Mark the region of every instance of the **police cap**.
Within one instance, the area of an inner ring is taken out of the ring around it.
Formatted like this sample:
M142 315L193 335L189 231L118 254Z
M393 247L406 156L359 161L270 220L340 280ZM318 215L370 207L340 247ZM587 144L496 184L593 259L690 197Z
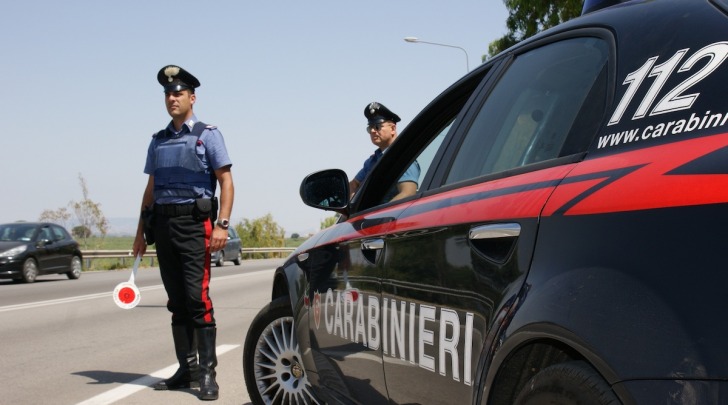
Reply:
M376 124L380 123L384 121L392 121L396 123L400 121L400 117L394 113L381 103L376 102L372 102L365 107L364 114L367 119L369 124Z
M164 88L165 92L181 91L187 89L194 93L194 89L200 86L199 80L181 67L174 65L167 65L159 70L157 77L158 81Z

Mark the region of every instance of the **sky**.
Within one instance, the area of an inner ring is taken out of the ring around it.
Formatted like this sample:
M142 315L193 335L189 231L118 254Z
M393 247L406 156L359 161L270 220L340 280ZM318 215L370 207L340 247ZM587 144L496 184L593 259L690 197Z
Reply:
M194 112L200 120L219 127L231 158L235 193L232 223L270 215L289 235L314 233L331 213L304 206L298 193L301 180L310 172L340 167L352 178L374 149L365 130L364 107L373 100L383 104L403 118L398 127L400 132L431 100L481 62L489 43L505 34L507 11L502 0L460 0L456 2L423 0L317 1L164 1L28 0L3 3L0 7L0 74L4 96L0 98L5 146L0 163L3 189L0 223L22 220L35 221L44 210L56 210L83 198L78 175L85 179L90 199L98 204L111 223L110 235L124 231L117 225L123 219L137 219L147 176L142 172L151 135L166 126L170 119L165 110L163 90L155 78L160 67L170 64L180 65L200 80ZM465 49L403 41L406 36Z

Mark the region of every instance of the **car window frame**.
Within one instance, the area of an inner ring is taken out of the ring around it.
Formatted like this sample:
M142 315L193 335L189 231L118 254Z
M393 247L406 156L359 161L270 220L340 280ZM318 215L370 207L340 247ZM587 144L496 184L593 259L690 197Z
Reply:
M419 198L470 185L577 162L584 160L589 152L590 146L603 130L603 124L614 98L617 60L616 43L613 33L606 28L598 27L574 28L544 36L538 36L486 62L450 86L427 105L402 132L387 152L390 157L381 159L364 182L350 204L349 217L414 200ZM578 152L502 171L447 184L446 179L457 153L481 108L490 96L495 86L517 57L532 50L565 40L580 37L594 37L603 40L607 47L607 79L604 111L590 138ZM445 116L448 108L447 101L459 99L458 92L467 91L470 80L476 80L475 88L455 116L456 120L440 146L416 194L402 200L380 203L388 189L415 157L419 156L440 129L447 120L434 121L431 116ZM425 131L431 138L422 138L411 134ZM373 178L377 179L377 183L372 182Z
M617 61L616 43L613 33L606 28L594 27L577 28L534 39L505 53L502 57L504 61L493 77L488 81L488 85L470 105L468 119L464 121L449 143L447 149L443 154L446 160L440 163L438 170L433 177L430 189L433 193L437 193L530 172L582 161L588 155L591 145L604 129L603 125L614 99ZM584 143L581 151L568 155L546 160L531 164L467 179L446 185L447 178L456 156L478 113L490 96L497 83L508 70L516 58L523 54L561 41L581 37L594 37L604 41L608 50L605 104L605 108L597 125L589 141Z

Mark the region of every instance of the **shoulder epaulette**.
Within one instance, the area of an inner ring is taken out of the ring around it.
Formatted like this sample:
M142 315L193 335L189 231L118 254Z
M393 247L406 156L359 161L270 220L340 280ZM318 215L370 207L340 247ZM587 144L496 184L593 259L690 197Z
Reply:
M201 136L202 132L210 126L206 124L201 121L197 121L199 122L195 123L191 131L191 133L197 136L197 137Z

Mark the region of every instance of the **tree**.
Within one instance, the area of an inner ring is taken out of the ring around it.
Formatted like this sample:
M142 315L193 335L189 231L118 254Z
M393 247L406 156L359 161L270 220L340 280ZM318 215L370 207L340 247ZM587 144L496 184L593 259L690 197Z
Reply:
M252 220L244 219L236 228L244 247L281 247L285 245L285 230L275 222L271 214L268 214L263 217Z
M503 0L510 13L505 23L509 33L489 44L487 58L491 57L523 40L532 36L542 31L579 16L582 10L583 0Z
M325 229L333 225L338 221L339 217L339 215L333 215L335 216L325 218L325 219L320 222L320 229Z
M70 201L68 205L73 211L78 225L72 229L73 236L81 240L84 248L88 247L87 239L93 235L92 229L95 228L99 232L102 242L108 231L108 222L101 209L99 203L96 203L89 199L89 194L86 182L81 173L79 173L79 181L82 191L83 200L79 201ZM67 223L71 216L71 214L65 206L56 210L44 210L39 217L39 221L53 222L62 226L68 229Z
M67 228L67 223L71 216L70 212L68 212L67 208L63 207L56 210L44 210L39 217L39 222L52 222Z
M291 236L291 238L295 240L296 239L300 238L300 235L297 233L293 233Z
M100 204L90 200L87 186L84 177L79 172L79 181L82 191L83 199L80 201L72 201L68 204L72 209L80 226L87 228L90 234L83 233L85 237L81 238L83 242L84 247L87 247L87 240L91 235L91 229L95 228L98 230L102 240L104 239L108 231L108 222L101 209Z
M72 228L71 233L75 238L84 240L90 237L92 234L91 230L89 228L82 225L80 225Z

